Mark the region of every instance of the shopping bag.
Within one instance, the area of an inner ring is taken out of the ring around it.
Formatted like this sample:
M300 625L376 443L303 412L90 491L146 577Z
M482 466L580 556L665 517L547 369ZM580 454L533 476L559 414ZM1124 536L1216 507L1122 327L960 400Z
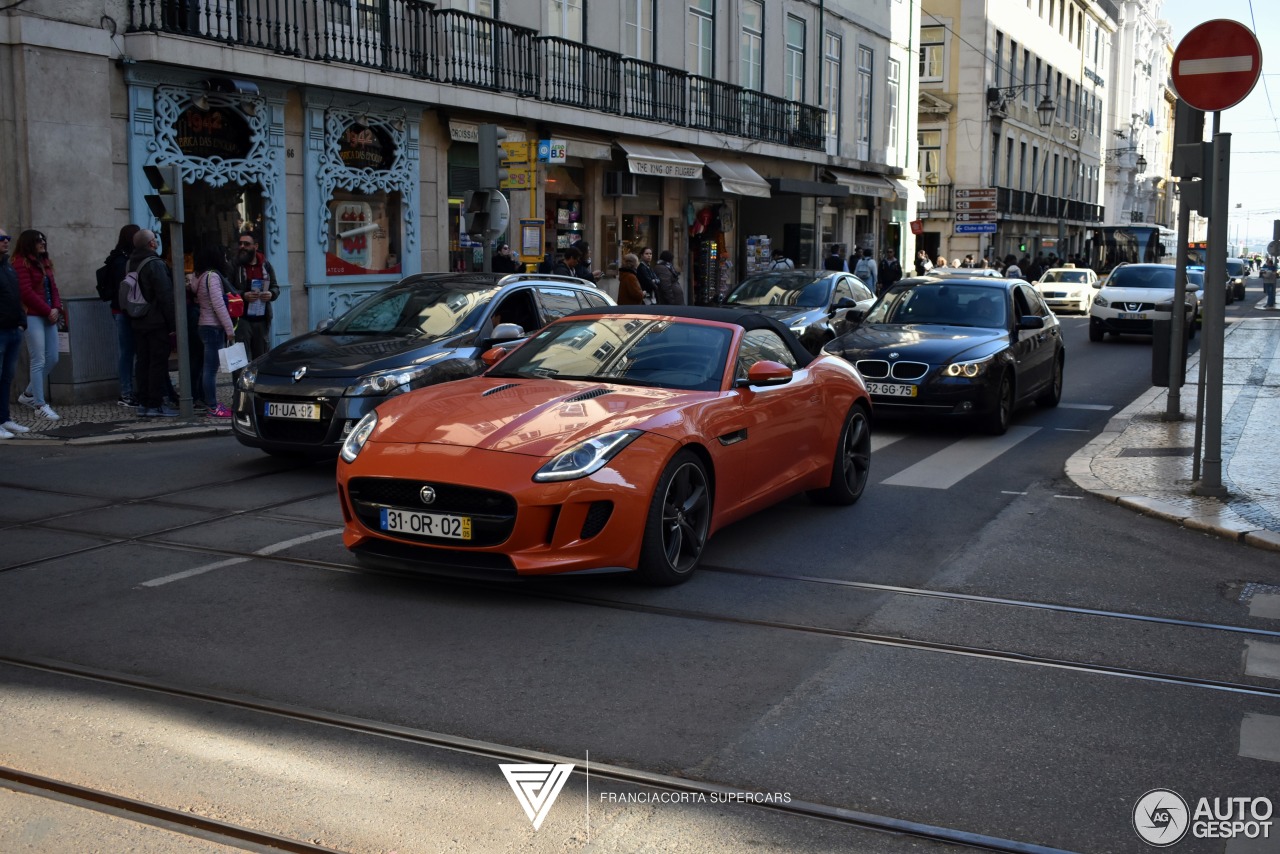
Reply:
M223 373L230 373L244 368L248 363L245 345L243 342L239 342L218 351L219 363L219 370Z
M61 354L68 354L71 352L69 331L58 331L58 352Z

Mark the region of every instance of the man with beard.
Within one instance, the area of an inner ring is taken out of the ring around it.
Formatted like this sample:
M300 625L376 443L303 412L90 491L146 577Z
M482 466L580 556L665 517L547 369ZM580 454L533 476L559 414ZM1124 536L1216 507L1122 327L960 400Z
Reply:
M239 237L237 254L234 260L231 281L232 289L241 295L245 304L245 312L236 326L236 339L245 344L250 360L257 358L270 350L272 309L271 303L279 297L280 291L278 282L272 266L259 249L256 237L251 233L244 233Z

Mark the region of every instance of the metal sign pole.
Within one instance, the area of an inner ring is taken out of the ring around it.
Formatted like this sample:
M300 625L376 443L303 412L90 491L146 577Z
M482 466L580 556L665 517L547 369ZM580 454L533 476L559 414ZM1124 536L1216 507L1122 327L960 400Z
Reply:
M1171 325L1167 403L1164 421L1182 421L1180 391L1185 375L1185 357L1186 349L1185 338L1188 332L1184 324L1194 321L1194 317L1187 321L1184 311L1171 311ZM1190 206L1185 199L1179 208L1177 238L1174 307L1185 304L1187 258L1189 238Z
M1222 422L1224 357L1225 293L1218 276L1226 271L1230 148L1231 134L1218 133L1221 112L1214 112L1212 199L1206 267L1201 355L1206 372L1204 428L1205 445L1201 481L1194 491L1199 495L1225 497L1227 492L1222 483Z

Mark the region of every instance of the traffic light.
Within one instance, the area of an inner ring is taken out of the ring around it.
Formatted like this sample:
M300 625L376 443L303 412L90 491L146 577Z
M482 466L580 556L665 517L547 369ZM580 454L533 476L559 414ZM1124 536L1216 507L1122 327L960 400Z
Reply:
M501 144L508 134L505 130L493 124L482 124L478 128L479 170L479 186L485 189L498 189L508 176L508 171L503 165L506 153Z
M1019 252L1026 252L1028 245L1025 240L1019 243Z
M172 164L166 165L156 165L143 165L144 174L154 191L144 196L144 200L153 215L162 223L183 223L183 188L181 176L178 166Z
M490 194L489 190L477 190L464 192L462 209L463 231L469 235L477 237L484 237L489 225L489 216Z

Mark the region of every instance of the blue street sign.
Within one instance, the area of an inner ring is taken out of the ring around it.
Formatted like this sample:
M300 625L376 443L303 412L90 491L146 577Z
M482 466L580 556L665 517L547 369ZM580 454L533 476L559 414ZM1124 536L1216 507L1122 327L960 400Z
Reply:
M956 234L994 233L997 229L996 223L992 222L980 222L976 223L956 223L954 227Z

